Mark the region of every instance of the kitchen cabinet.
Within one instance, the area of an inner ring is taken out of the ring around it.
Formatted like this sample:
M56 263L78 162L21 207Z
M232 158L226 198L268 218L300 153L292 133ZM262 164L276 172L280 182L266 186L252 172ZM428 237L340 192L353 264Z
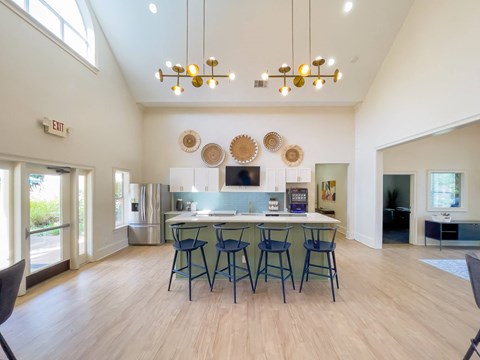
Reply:
M190 192L194 191L194 185L195 187L194 178L195 180L194 173L194 168L170 168L170 192Z
M311 181L311 169L309 168L287 168L286 171L286 182L289 183L310 183Z
M266 168L266 187L265 192L286 192L286 172L284 168L278 168L280 169L272 168Z
M194 186L197 192L219 192L219 168L194 168Z
M219 192L219 168L170 168L170 192Z
M165 222L169 219L172 218L181 214L181 212L171 212L167 214L164 214L163 223L162 225L164 238L166 242L172 242L174 241L172 231L169 226L170 225Z

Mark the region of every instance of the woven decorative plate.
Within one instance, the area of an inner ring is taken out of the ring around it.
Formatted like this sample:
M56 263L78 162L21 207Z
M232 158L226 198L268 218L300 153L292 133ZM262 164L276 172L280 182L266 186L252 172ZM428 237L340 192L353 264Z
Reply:
M258 153L258 142L246 134L236 136L231 142L230 145L230 153L233 159L238 163L244 164L253 161L256 157Z
M201 155L203 162L209 167L216 167L218 166L224 161L225 157L225 152L222 147L221 148L218 144L212 143L208 143L210 144L207 144L202 148Z
M291 145L287 147L282 151L282 161L289 166L298 166L303 160L303 150L297 145Z
M272 152L275 152L279 150L282 144L282 139L280 135L278 133L274 132L269 132L264 136L263 143L266 149Z
M199 148L201 141L200 137L198 133L192 130L188 130L183 132L182 132L179 138L179 144L182 150L186 152L193 152L197 150Z

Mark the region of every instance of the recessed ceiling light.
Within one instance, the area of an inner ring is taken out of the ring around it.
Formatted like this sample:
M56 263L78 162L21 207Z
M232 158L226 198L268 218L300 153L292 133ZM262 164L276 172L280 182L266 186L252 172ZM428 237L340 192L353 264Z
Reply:
M156 14L157 12L157 8L156 4L152 3L149 4L149 9L151 13Z
M344 8L344 12L348 13L349 12L351 11L353 7L353 2L351 1L349 1L345 3Z
M331 58L329 59L327 64L329 65L327 66L333 66L335 63L335 59Z

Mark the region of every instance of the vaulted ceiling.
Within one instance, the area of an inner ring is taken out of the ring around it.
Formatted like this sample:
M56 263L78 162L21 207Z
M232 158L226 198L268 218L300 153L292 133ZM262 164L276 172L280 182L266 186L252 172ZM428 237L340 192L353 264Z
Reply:
M174 73L164 65L167 60L185 65L187 52L187 0L90 0L92 7L114 53L136 101L145 106L333 106L354 105L362 101L405 19L413 0L353 0L353 10L348 13L343 12L344 0L311 0L311 21L309 25L309 0L293 0L293 32L292 27L292 0L205 0L205 29L203 27L203 0L188 0L188 61L203 65L205 59L213 56L220 61L214 72L225 75L232 70L236 75L234 82L224 78L219 79L219 86L213 90L205 84L200 88L193 88L190 79L179 79L186 92L178 96L174 95L170 87L175 84L175 78L165 78L163 84L153 76L160 67L166 75ZM316 57L333 58L337 61L333 67L322 66L322 73L332 73L338 67L343 74L343 78L336 84L329 78L322 89L316 90L312 84L313 79L307 79L304 87L297 88L287 79L293 91L285 98L277 91L282 84L282 79L269 78L267 88L254 88L254 80L261 80L261 74L266 71L273 75L284 62L292 66L292 54L296 69L302 63L310 63ZM150 3L156 3L158 11L155 15L148 8Z

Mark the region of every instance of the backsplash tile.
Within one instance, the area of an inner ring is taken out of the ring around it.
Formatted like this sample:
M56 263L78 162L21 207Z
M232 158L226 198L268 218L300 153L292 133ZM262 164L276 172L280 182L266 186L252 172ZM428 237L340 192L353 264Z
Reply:
M237 212L259 212L268 211L268 202L270 198L274 198L279 201L279 210L284 210L284 193L268 193L246 192L217 192L213 193L203 192L194 192L190 193L174 193L174 204L178 198L182 199L185 207L187 202L198 202L197 210L237 210Z

